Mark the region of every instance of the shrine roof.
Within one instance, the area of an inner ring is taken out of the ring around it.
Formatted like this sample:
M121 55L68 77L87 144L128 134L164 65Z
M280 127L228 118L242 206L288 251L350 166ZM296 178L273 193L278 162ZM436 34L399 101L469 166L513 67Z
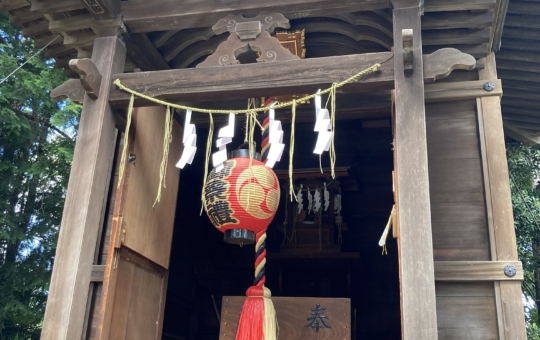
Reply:
M70 59L90 56L95 38L120 34L125 35L128 54L125 71L130 72L137 68L145 71L192 67L207 58L227 36L214 34L210 27L219 19L230 13L248 14L258 11L279 11L291 20L291 30L305 30L307 58L338 55L388 51L392 45L392 18L388 0L334 1L303 1L298 3L282 0L256 5L246 0L228 7L221 2L208 0L192 2L181 0L95 0L0 0L0 11L9 13L11 24L21 26L23 35L34 39L36 48L42 48L56 38L45 50L46 57L56 59L56 66L65 69L68 76L76 76L68 67ZM540 49L539 3L534 1L500 0L425 0L425 13L422 20L423 53L430 53L442 47L454 47L479 59L501 46L497 56L499 76L503 81L505 91L502 102L506 132L511 137L532 144L540 143L540 116L537 109L540 105L537 93L540 88L539 61L535 53ZM505 10L508 3L508 16Z

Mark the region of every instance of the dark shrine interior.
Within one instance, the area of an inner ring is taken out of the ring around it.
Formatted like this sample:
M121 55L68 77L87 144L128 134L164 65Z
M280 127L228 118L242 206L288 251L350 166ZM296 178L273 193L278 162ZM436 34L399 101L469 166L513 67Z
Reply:
M343 297L351 299L351 307L353 339L401 339L397 245L390 232L387 243L388 255L382 255L378 242L386 225L393 205L392 182L393 157L390 116L387 110L386 118L337 120L335 130L336 168L348 167L348 176L338 178L342 192L343 237L339 253L327 257L319 250L300 258L294 255L282 254L284 238L282 227L284 221L286 180L280 180L282 196L277 214L268 230L268 245L267 286L274 296L303 297ZM200 216L205 144L209 128L197 129L199 149L192 165L186 167L181 173L164 321L163 339L215 340L219 338L221 304L223 296L243 296L253 280L254 245L241 247L225 243L221 232L212 225L205 213ZM313 122L296 123L295 135L294 169L319 168L319 157L312 152L317 136L313 131ZM278 118L284 121L285 141L287 145L281 160L275 167L276 173L288 168L290 127L284 120L291 113L277 112ZM236 119L236 137L228 147L229 151L237 148L243 141L243 116ZM313 102L299 107L298 121L302 121L302 109L313 116ZM324 153L320 163L327 173L330 164L328 153ZM347 103L347 95L338 96L338 104ZM215 125L216 131L226 123L219 119ZM260 140L260 130L254 134L257 145ZM337 244L337 231L329 242Z
M338 242L337 226L329 227L332 231L322 237L325 241L321 252L319 245L319 231L315 229L303 236L298 232L298 245L311 242L316 245L298 255L294 246L282 247L285 242L283 231L287 183L286 176L279 176L289 165L289 141L291 129L291 111L277 109L276 116L283 124L285 149L281 161L273 168L280 178L281 196L278 212L268 229L266 283L273 296L351 298L351 321L352 339L401 340L397 244L391 232L387 240L388 255L381 255L382 250L378 243L388 220L393 204L392 177L393 164L390 92L373 90L367 93L342 93L338 89L335 132L336 168L345 168L345 176L336 179L341 186L343 227L341 247ZM200 214L206 144L209 124L206 115L194 114L191 121L197 126L198 151L192 164L185 167L181 172L164 320L163 339L204 340L215 340L219 338L221 308L223 296L245 296L246 289L252 284L254 273L254 245L241 247L225 243L221 232L214 227L205 213ZM392 41L368 40L354 40L351 35L330 33L317 29L317 18L291 20L291 30L306 30L305 41L306 58L388 51ZM313 131L314 117L314 105L313 101L298 106L296 111L294 165L295 170L324 168L327 175L330 165L328 153L324 152L319 165L319 157L312 152L318 135ZM248 98L241 100L188 103L198 107L228 109L245 108ZM236 149L244 140L244 117L237 116L235 137L228 147L229 151ZM181 67L194 67L205 59L207 55L185 58ZM257 56L253 50L236 57L243 64L256 62ZM215 131L226 125L226 115L214 115ZM215 36L208 41L196 43L210 45L227 37ZM255 140L260 152L260 129L255 130ZM327 179L317 177L310 182L323 184ZM324 219L334 218L334 213L326 213ZM179 112L178 120L183 124L183 113ZM333 248L333 253L325 254L329 248ZM306 319L311 311L306 310ZM323 106L327 98L323 97Z

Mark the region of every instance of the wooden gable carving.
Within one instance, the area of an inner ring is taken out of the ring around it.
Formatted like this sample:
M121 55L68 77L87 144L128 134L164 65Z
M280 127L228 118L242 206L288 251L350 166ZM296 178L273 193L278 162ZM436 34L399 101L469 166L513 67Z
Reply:
M217 47L216 51L203 62L197 65L197 68L223 66L239 64L238 56L249 51L253 51L258 53L257 62L267 62L293 60L300 59L297 55L291 53L289 49L283 47L279 40L270 35L277 28L290 28L289 21L282 14L275 12L263 12L252 18L247 18L242 15L230 15L220 20L212 29L216 35L221 34L228 31L230 35L227 40L223 42Z

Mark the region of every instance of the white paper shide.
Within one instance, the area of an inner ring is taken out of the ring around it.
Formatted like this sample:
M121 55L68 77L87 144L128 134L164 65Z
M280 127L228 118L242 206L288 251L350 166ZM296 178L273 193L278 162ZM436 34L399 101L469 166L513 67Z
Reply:
M223 164L227 159L227 150L226 145L232 142L232 138L234 137L235 121L235 114L229 113L228 125L220 129L218 134L218 138L216 142L216 146L219 150L212 155L213 165L217 173L223 169Z
M191 119L192 111L190 110L186 110L185 120L183 138L183 142L184 148L181 157L179 161L175 166L183 170L186 164L191 164L194 158L197 149L196 144L197 138L195 125L190 123Z

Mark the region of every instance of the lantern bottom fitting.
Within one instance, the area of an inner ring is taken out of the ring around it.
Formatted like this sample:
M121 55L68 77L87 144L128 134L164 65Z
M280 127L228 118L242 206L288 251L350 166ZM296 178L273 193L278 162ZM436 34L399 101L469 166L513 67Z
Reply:
M240 245L244 245L253 244L255 241L255 233L252 231L244 229L229 229L224 232L224 241L230 244Z

